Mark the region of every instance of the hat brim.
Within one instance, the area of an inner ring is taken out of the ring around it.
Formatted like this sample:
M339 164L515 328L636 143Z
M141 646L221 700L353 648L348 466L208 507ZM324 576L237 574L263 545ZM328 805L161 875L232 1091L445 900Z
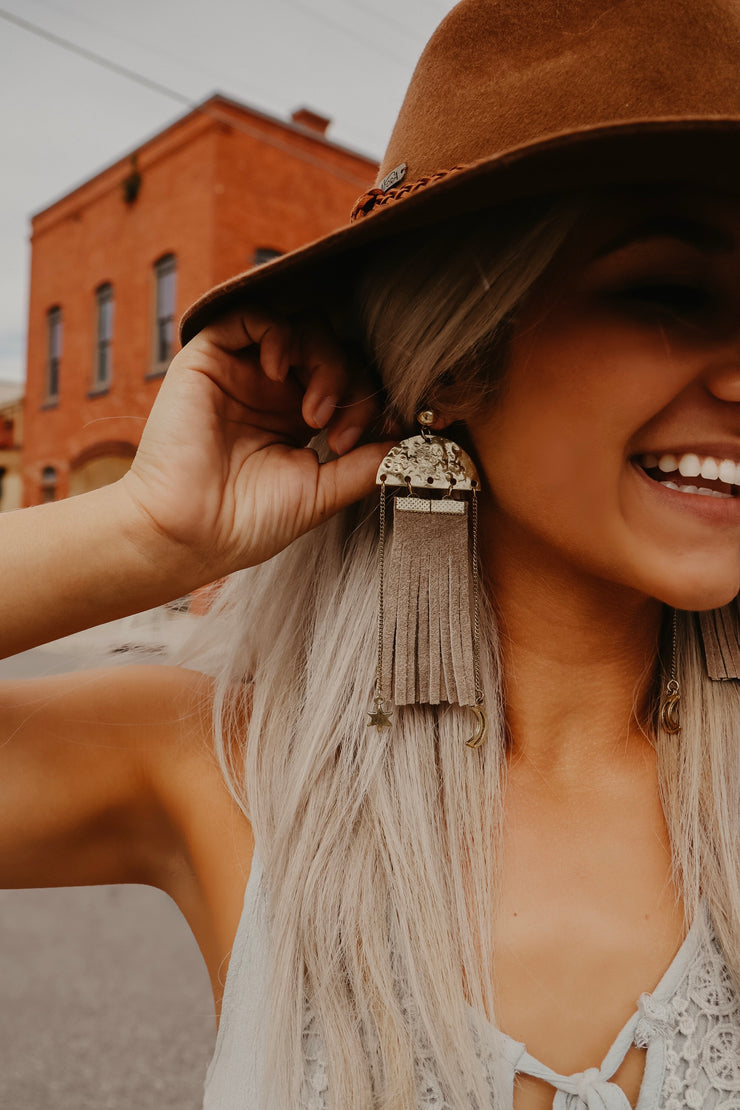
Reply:
M263 265L245 271L210 289L187 309L180 322L180 335L183 345L225 312L250 301L287 313L321 305L346 284L348 271L366 249L400 232L426 226L464 213L527 199L592 187L623 186L671 181L688 185L709 184L723 190L739 189L740 145L740 118L703 118L691 119L664 119L626 122L568 132L496 154L410 194L326 236Z

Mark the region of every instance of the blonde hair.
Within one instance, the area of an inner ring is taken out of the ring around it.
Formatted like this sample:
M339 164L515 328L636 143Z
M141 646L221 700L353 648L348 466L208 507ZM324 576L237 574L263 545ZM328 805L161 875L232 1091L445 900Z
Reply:
M457 1110L491 1103L469 1020L469 1006L493 1019L491 909L495 904L506 746L496 630L490 599L482 598L481 672L490 719L489 740L475 753L465 747L471 721L464 708L413 706L395 709L393 729L383 732L366 727L375 674L377 503L374 498L335 517L262 566L231 576L197 633L197 651L217 679L213 715L214 746L225 780L251 822L264 868L269 901L270 971L269 1090L263 1104L282 1110L299 1106L304 1069L303 1033L307 998L325 1046L333 1110L411 1110L416 1106L415 1059L430 1058L449 1105ZM357 297L368 349L383 379L390 409L409 421L422 401L456 397L459 417L493 396L505 378L505 337L514 313L577 219L578 205L559 202L538 211L523 209L472 217L397 241L366 266ZM685 708L681 738L658 739L661 784L678 877L690 917L704 894L734 972L739 972L740 746L736 742L737 684L712 684L705 678L690 614L681 621L681 666Z

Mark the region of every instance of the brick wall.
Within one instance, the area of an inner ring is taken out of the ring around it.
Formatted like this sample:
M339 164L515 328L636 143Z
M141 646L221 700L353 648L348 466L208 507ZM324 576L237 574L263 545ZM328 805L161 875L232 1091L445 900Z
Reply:
M134 162L125 157L33 218L23 465L24 504L35 504L51 496L62 497L119 476L128 467L163 376L153 364L154 304L154 263L166 253L177 258L176 316L209 286L250 265L258 248L290 250L345 223L354 200L375 177L375 163L330 143L309 128L280 122L222 98L215 98L141 146ZM112 285L114 302L111 381L107 389L94 389L97 309L96 291L104 282ZM56 306L61 310L62 330L58 399L50 402L46 395L48 343L47 313ZM131 188L133 173L140 182L135 201L125 199L125 187Z

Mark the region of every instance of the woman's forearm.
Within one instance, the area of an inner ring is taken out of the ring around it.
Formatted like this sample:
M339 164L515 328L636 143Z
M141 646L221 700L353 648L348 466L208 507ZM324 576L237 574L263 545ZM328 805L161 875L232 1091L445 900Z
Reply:
M166 603L205 583L208 574L198 573L184 551L157 535L156 529L147 527L140 511L119 482L57 502L0 514L0 570L3 591L0 606L0 657L6 657L71 633Z

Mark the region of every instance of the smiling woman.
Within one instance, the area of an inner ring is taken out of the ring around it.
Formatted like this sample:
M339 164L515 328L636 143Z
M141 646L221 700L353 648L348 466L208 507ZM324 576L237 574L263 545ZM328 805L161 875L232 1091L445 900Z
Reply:
M732 1110L740 1087L740 620L740 198L735 181L740 143L740 10L734 0L461 1L433 37L416 69L377 183L335 235L235 277L197 301L181 323L185 346L170 365L129 474L107 489L5 519L6 575L24 584L8 599L2 633L7 651L228 578L177 666L1 686L0 875L8 885L145 880L176 900L201 946L222 1020L205 1087L205 1110L627 1110ZM48 531L58 539L50 581Z
M695 212L693 223L661 217L659 225L640 219L655 206L655 198L638 193L593 203L520 311L510 347L506 394L479 431L470 425L479 458L491 454L499 509L517 514L519 543L533 534L548 541L547 556L577 552L581 570L613 584L614 580L679 609L708 609L729 603L740 589L739 506L723 478L740 460L736 406L740 399L737 335L740 271L740 207L733 197L675 191L662 195L661 208ZM666 489L662 479L679 468L679 459L685 475L703 476L690 490ZM717 496L697 497L700 488ZM557 503L557 517L547 510Z
M430 997L429 1015L400 1003L403 1026L417 1044L413 1080L421 1108L455 1105L438 1087L445 1034L460 1068L445 1081L473 1083L482 1059L487 1105L548 1106L567 1094L576 1108L598 1096L609 1107L670 1105L671 1091L709 1107L734 1087L737 853L737 689L707 679L692 611L731 603L740 588L739 521L727 519L727 502L665 491L640 465L671 452L740 459L740 344L737 331L740 201L719 191L665 187L657 227L655 190L637 186L457 217L434 232L397 235L367 262L355 298L368 357L381 369L390 411L403 423L427 405L475 458L480 475L481 669L490 734L475 758L464 749L473 725L465 710L387 704L390 729L367 729L365 711L374 703L377 534L372 502L308 535L263 568L233 580L212 617L214 638L231 629L221 682L248 674L251 705L246 735L227 715L214 723L225 770L245 750L230 781L252 819L260 851L237 940L217 1053L209 1072L207 1106L227 1105L234 1080L254 1092L271 1028L247 1000L266 985L257 965L271 953L273 982L304 965L312 1004L304 1010L303 988L285 994L273 1021L301 1037L289 1052L307 1083L296 1104L324 1107L350 1045L345 1009L362 997L363 982L347 987L354 943L366 949L374 905L362 879L395 915L388 975L403 951L407 998ZM442 944L465 968L465 991L455 997ZM722 996L721 1015L703 1002L694 984L705 981ZM686 243L686 210L705 234ZM331 920L341 923L330 944L324 931ZM461 876L459 893L449 889L450 871ZM457 921L448 907L461 898Z

